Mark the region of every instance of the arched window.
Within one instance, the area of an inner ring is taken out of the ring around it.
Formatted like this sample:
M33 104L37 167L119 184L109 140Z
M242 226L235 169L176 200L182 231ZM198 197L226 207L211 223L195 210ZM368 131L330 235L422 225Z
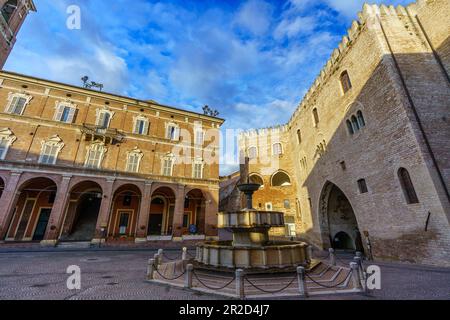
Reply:
M204 166L204 162L202 158L196 158L193 164L193 178L198 179L203 179Z
M281 155L283 154L282 145L281 143L275 143L274 145L273 143L272 151L273 155L278 156L276 155Z
M255 147L250 147L249 149L248 147L247 153L248 157L250 160L258 158L257 157L257 148Z
M38 162L44 164L48 164L52 165L56 164L57 158L59 153L64 146L64 143L63 143L61 138L57 135L55 135L45 141L42 141L41 153Z
M249 177L250 183L258 184L262 186L264 185L264 181L263 181L262 177L261 177L257 174L251 174Z
M290 177L284 172L280 171L276 173L275 173L272 178L272 186L277 187L290 186L291 184L291 182Z
M351 119L353 130L355 132L359 131L360 128L358 122L357 118L354 116L352 116Z
M302 141L301 130L299 129L298 128L297 133L298 143L300 144Z
M1 10L1 13L6 22L8 23L12 15L17 8L17 0L8 0L3 6Z
M127 152L127 158L126 171L129 172L135 173L139 172L139 168L141 159L143 158L143 154L141 150L140 151L137 147L132 150L133 151Z
M85 167L90 168L97 169L101 167L101 163L107 150L107 149L102 141L96 141L88 147L88 150L85 163Z
M354 132L352 124L350 120L347 120L346 122L348 131L352 136L354 133Z
M408 204L412 204L419 203L419 201L415 190L411 179L408 171L404 168L400 168L398 172L398 177L404 193L406 200Z
M366 124L365 121L362 111L358 111L357 114L357 118L360 129L361 128L365 127Z
M340 77L340 80L343 92L344 92L344 94L352 88L352 84L351 83L350 78L347 71L343 71Z
M173 170L175 161L175 157L174 155L169 153L163 158L162 165L162 175L165 176L172 176L173 174Z
M315 127L317 127L317 126L319 122L319 117L317 108L314 108L312 112L313 114L313 122Z
M0 130L0 160L4 160L5 159L10 146L15 142L17 138L9 128L3 128L1 129Z

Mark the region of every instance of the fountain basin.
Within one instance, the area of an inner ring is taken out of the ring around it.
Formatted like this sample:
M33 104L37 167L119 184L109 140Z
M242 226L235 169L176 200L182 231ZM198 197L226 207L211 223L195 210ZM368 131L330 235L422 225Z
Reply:
M196 259L197 263L215 267L254 269L266 269L295 267L299 265L307 265L307 258L306 249L308 245L302 242L280 241L268 242L265 244L257 247L251 246L241 246L237 247L230 241L211 241L197 246Z
M240 228L249 228L262 227L266 228L275 227L285 227L284 219L284 215L282 212L268 211L260 211L252 209L247 209L242 211L234 212L222 212L218 214L218 227L227 229Z

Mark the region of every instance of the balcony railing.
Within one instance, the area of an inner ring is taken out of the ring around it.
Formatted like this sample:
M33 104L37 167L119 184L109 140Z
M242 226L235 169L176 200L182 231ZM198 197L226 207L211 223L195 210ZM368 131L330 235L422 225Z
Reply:
M107 128L100 126L88 124L83 124L82 131L86 141L90 141L101 140L106 144L113 144L122 142L125 136L116 129L111 128Z

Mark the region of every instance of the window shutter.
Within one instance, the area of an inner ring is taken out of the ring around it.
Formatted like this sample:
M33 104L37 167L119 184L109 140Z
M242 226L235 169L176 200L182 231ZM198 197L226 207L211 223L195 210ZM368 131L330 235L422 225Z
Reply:
M97 125L100 126L104 123L104 122L105 113L104 112L100 112L97 120Z
M70 110L68 116L67 122L69 123L73 123L77 109L75 108L70 108Z
M16 104L17 106L18 100L19 98L17 97L13 97L12 101L11 102L7 111L9 113L13 113L13 109L14 111Z
M179 141L180 137L180 129L181 128L177 127L175 129L174 139L175 141Z
M139 134L139 128L140 120L136 119L134 128L133 133L135 134Z
M61 120L64 109L64 106L62 105L58 105L56 110L54 119L55 121L59 121Z
M148 135L149 126L149 122L147 121L148 120L144 121L144 126L143 133L144 135Z

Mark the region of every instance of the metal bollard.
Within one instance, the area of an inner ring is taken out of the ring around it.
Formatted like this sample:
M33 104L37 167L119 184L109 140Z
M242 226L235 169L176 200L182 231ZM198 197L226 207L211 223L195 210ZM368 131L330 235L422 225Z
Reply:
M154 259L150 259L148 260L147 275L147 280L153 280L154 278L154 267L155 261Z
M352 274L353 284L356 290L361 291L362 287L361 284L361 282L358 270L359 267L357 263L355 262L351 262L350 265L351 271L352 269Z
M309 296L308 295L307 287L306 282L305 268L301 266L297 267L297 274L299 290L300 296L305 297Z
M236 294L241 300L245 298L244 285L244 272L242 269L238 269L235 271L236 279Z
M185 281L185 283L184 287L189 289L192 288L193 274L193 266L192 264L188 264L186 268Z
M182 249L182 259L183 261L188 260L187 257L187 249L188 248L184 247Z
M310 244L308 247L307 245L306 252L306 262L309 263L312 261L312 257L313 255L312 251L312 247Z
M333 248L329 248L329 257L330 265L332 266L336 266L336 257L335 252Z

